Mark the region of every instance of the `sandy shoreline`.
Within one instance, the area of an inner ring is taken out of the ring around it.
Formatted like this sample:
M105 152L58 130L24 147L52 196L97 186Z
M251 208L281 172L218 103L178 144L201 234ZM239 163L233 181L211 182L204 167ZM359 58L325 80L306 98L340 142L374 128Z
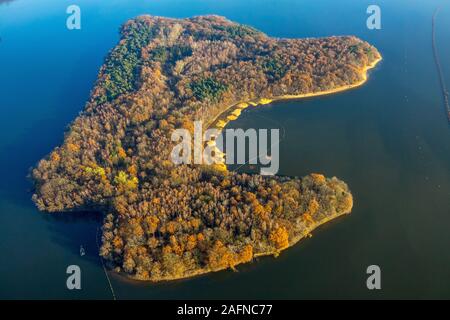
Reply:
M220 132L229 122L237 120L243 110L251 106L265 105L273 102L285 100L292 100L328 95L345 91L362 86L368 79L368 71L376 66L382 59L381 55L370 64L361 69L362 80L352 84L338 87L333 89L297 95L289 95L277 96L270 98L261 98L248 101L243 101L231 104L222 112L213 119L205 128L211 128L218 129ZM221 157L226 156L220 149L216 147L215 140L208 141L208 145L213 148L216 153L221 155ZM223 157L223 162L214 164L217 169L223 171L227 171L227 168L225 164L225 160Z
M271 98L262 98L254 100L236 102L230 105L222 112L211 121L207 126L207 128L214 127L212 128L222 129L223 126L217 127L217 123L221 120L219 120L223 115L228 113L232 109L240 109L242 110L250 106L264 105L273 102L285 100L292 100L313 97L328 95L341 92L362 86L368 80L368 76L367 72L375 67L382 60L381 56L370 64L361 69L362 80L359 81L353 84L342 86L332 89L296 95L289 95L275 96ZM231 120L227 119L228 120L222 120L226 125L231 121L234 121L235 119Z

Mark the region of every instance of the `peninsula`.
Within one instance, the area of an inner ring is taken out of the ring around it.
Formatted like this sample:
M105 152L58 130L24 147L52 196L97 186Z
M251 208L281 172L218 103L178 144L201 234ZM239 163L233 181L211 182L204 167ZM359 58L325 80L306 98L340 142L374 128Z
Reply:
M35 188L33 200L40 210L55 213L93 210L104 214L100 254L109 268L135 279L157 281L179 279L234 267L263 255L276 255L306 236L318 226L351 211L354 201L347 185L337 178L327 178L317 172L302 178L294 177L266 176L233 172L222 167L201 165L177 165L169 160L173 144L170 134L179 127L193 131L193 122L200 120L207 126L222 128L240 115L241 110L250 105L267 104L273 100L308 97L329 94L357 87L367 81L367 69L373 68L382 57L375 47L353 36L336 36L314 39L288 39L272 38L251 27L235 23L218 16L202 16L184 19L173 19L150 16L140 16L122 25L120 42L108 53L85 108L70 126L63 143L37 164L32 173Z

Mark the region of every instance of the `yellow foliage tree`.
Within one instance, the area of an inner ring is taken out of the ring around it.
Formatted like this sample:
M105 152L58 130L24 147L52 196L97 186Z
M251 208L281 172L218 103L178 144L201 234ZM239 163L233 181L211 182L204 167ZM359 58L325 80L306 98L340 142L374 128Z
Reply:
M72 143L68 143L67 146L68 151L71 152L78 152L80 149L81 148L77 145Z
M239 258L238 258L240 263L244 263L249 262L253 259L253 247L250 245L246 245L243 249L239 254Z
M50 158L52 162L58 162L60 159L60 157L58 153L54 152L52 152Z
M197 240L200 241L204 241L204 239L205 239L203 234L202 233L198 233L197 236Z
M322 184L326 182L326 179L324 175L315 173L312 173L311 176L316 183L321 184Z
M123 241L120 237L116 235L113 240L113 245L115 249L121 249L123 246Z
M274 244L277 249L281 250L287 248L289 245L289 235L287 229L284 227L279 227L274 230L272 230L269 236L269 240Z
M176 232L177 228L177 223L173 221L171 221L167 223L166 228L167 232L171 234L174 234Z
M122 147L118 147L117 149L117 153L119 157L119 158L124 159L125 159L127 155L125 151Z
M189 250L190 250L194 249L197 245L197 237L194 235L189 235L187 239L186 249Z
M155 215L145 216L144 220L148 228L148 231L153 234L157 231L158 224L159 222L159 220Z
M131 165L127 170L130 175L132 176L136 176L137 174L137 170L135 165Z
M304 213L302 216L303 221L313 224L316 222L314 220L309 213Z
M114 183L118 184L117 185L125 187L130 190L135 189L139 186L138 185L139 181L137 177L133 177L129 178L127 174L123 171L119 171L119 172L114 179Z
M310 200L307 211L308 212L304 212L312 216L313 215L316 213L320 206L316 199L314 198L311 200Z
M178 241L174 235L171 235L169 239L172 249L172 251L176 254L180 256L182 255L184 251L183 247Z
M235 256L233 252L226 247L222 242L218 240L209 251L208 258L208 263L209 267L213 270L218 270L228 268L234 269L236 262Z

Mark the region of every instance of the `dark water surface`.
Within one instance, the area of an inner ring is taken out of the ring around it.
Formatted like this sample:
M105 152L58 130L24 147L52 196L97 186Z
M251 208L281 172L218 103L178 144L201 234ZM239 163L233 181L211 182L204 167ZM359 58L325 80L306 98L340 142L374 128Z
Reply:
M328 224L315 232L313 237L290 249L276 259L264 258L253 264L241 266L238 273L222 272L187 280L158 284L129 281L111 273L112 283L118 299L137 298L160 299L169 298L450 298L450 128L445 115L431 48L431 18L434 8L443 1L394 0L384 1L351 1L223 0L109 1L18 0L0 3L0 168L0 298L112 298L97 253L96 232L102 218L94 214L75 214L51 215L39 213L30 200L30 184L26 177L29 168L62 141L64 130L83 107L104 57L118 40L118 27L126 20L140 14L180 17L214 13L238 22L249 24L272 36L281 37L311 37L354 34L375 45L385 58L372 73L367 84L355 90L321 98L276 103L260 108L249 108L230 127L281 128L285 134L280 146L280 174L297 175L319 172L340 178L348 183L355 197L355 206L351 215ZM448 87L450 83L450 5L446 5L437 19L437 41ZM82 30L70 31L65 28L67 6L76 2L82 9ZM372 264L380 265L382 272L382 290L375 292L366 289L366 267ZM66 267L71 264L80 265L82 272L82 291L66 290ZM382 8L382 30L372 31L365 27L367 6L376 3ZM79 256L80 244L85 248L86 255Z

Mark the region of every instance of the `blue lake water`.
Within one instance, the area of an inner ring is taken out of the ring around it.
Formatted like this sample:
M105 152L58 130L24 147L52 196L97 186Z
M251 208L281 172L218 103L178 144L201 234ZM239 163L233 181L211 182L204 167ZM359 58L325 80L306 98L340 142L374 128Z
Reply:
M313 237L286 251L277 258L264 258L255 263L239 267L239 272L221 272L187 280L156 284L130 281L114 274L109 274L118 299L143 298L154 299L177 298L450 298L450 128L445 113L431 46L431 18L434 10L441 1L397 0L381 1L347 0L340 1L236 0L95 1L91 0L16 0L0 2L0 170L0 298L84 298L111 299L111 293L98 256L95 237L102 218L94 214L72 214L50 215L38 212L31 201L30 183L26 178L29 168L61 142L66 128L82 109L105 56L118 40L118 27L128 19L143 14L173 17L185 17L204 14L218 14L238 22L251 25L274 37L315 37L353 34L376 46L385 58L363 87L335 95L298 101L274 103L262 108L249 108L229 126L247 128L283 128L284 136L280 146L280 173L301 176L314 171L338 177L348 183L355 197L355 206L351 215L328 224L314 232ZM450 87L450 3L437 16L437 41L447 83ZM373 264L380 265L382 273L382 290L372 292L366 288L366 267ZM82 291L66 289L66 267L72 264L80 265L82 272ZM81 6L82 29L70 31L66 29L66 9L71 3ZM366 29L366 9L371 4L378 4L382 11L382 30ZM80 245L84 247L87 255L79 256Z

